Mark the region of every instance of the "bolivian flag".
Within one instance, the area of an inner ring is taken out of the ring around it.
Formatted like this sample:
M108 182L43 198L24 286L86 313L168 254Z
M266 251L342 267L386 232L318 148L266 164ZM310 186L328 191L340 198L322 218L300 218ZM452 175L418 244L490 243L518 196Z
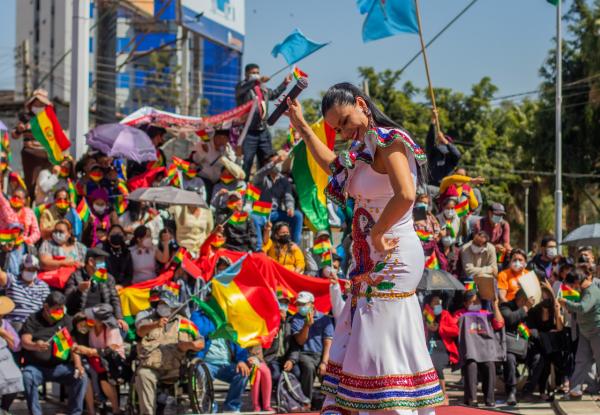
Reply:
M271 202L263 201L256 201L253 205L253 213L260 216L266 217L270 217L271 212L272 208L272 204Z
M430 304L426 304L423 311L423 315L426 321L430 324L434 322L435 320L435 315L432 309L429 305Z
M89 207L85 199L83 197L76 208L76 211L81 221L85 223L89 218L91 214Z
M328 172L323 171L318 165L314 158L307 149L304 141L300 141L293 149L293 158L292 175L295 183L301 209L314 231L329 230L328 214L325 194L324 191L328 183ZM332 150L335 142L335 130L328 125L322 119L311 126L313 131L321 141L327 145Z
M191 321L185 318L182 318L179 323L179 325L178 332L182 333L186 333L191 336L193 340L195 340L200 337L199 331L196 325Z
M259 188L249 183L247 187L246 196L247 200L256 201L260 200L261 191Z
M64 159L63 152L69 148L71 144L69 140L64 133L54 111L52 106L46 106L44 110L36 115L30 122L31 130L33 137L44 147L48 154L48 157L51 163L57 165Z
M62 328L52 337L53 345L53 356L63 360L67 360L73 343L72 337L66 328Z
M440 269L439 263L438 260L437 256L434 251L426 260L425 263L425 268L435 270Z
M246 222L248 218L248 213L246 212L239 212L235 211L231 216L228 221L229 224L236 225L242 224Z
M458 217L463 217L468 215L470 211L469 204L469 200L465 198L465 199L460 202L455 206L455 210Z
M417 229L416 231L417 235L422 242L427 242L431 240L433 236L433 234L425 229Z
M581 297L580 293L571 287L565 284L561 284L560 291L560 296L565 299L571 301L575 302L579 302L581 298Z
M0 243L7 243L14 242L16 239L20 231L17 227L13 229L7 230L0 230Z

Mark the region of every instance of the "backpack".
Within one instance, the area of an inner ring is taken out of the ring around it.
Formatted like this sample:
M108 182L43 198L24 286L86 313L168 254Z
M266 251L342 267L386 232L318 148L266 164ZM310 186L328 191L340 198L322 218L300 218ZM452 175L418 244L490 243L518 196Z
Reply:
M303 392L299 381L293 374L286 372L282 372L277 388L277 403L280 413L303 412L310 409L311 399L306 397Z

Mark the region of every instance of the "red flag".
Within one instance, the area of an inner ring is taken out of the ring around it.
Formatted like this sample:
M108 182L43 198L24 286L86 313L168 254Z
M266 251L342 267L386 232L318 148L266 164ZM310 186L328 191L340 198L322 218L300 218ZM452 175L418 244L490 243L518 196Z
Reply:
M45 282L51 287L60 290L64 289L65 286L71 275L75 272L76 268L74 267L62 267L55 270L42 272L39 272L37 278Z

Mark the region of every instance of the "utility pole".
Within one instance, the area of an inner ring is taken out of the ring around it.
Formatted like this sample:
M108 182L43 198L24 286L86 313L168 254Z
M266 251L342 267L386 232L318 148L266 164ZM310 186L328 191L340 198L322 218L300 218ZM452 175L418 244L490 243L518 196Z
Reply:
M96 124L110 123L116 121L116 43L117 39L116 35L117 27L117 5L115 0L96 0L97 10L96 47Z
M27 100L31 94L30 85L30 75L31 73L29 49L29 40L25 39L21 45L21 64L22 68L23 88L23 92L24 100Z
M189 114L189 100L190 96L189 91L189 51L188 30L182 27L181 48L181 99L181 112L184 116Z
M70 98L69 133L71 141L75 143L72 149L73 155L75 159L80 159L85 150L84 134L89 130L89 26L90 0L73 0L72 37L72 42Z
M524 234L524 246L526 254L530 253L529 252L529 191L532 184L532 180L523 180L522 183L523 184L525 193L524 194L524 223L525 227Z
M562 8L562 1L559 0L556 5L556 72L555 133L555 171L556 175L555 184L555 236L558 244L562 244L562 150L562 122L561 118L562 96L562 30L561 26Z

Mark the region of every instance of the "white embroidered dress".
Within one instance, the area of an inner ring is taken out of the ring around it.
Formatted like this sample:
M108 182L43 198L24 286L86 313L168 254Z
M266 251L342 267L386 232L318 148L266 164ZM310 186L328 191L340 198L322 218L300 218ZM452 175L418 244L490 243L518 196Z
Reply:
M347 414L351 412L380 412L404 414L433 414L433 407L443 404L444 397L426 345L421 311L415 291L424 269L424 256L422 246L413 228L412 207L385 235L398 239L398 244L391 252L379 253L371 245L370 231L394 193L387 175L377 173L371 166L376 147L385 147L398 139L406 145L411 174L416 184L417 164L426 162L424 153L404 131L378 128L368 132L363 142L354 143L349 152L341 155L332 167L334 175L327 189L328 196L337 202L342 202L346 192L355 199L352 233L352 263L349 273L352 283L352 291L337 321L329 362L322 387L327 396L322 412L326 414Z

